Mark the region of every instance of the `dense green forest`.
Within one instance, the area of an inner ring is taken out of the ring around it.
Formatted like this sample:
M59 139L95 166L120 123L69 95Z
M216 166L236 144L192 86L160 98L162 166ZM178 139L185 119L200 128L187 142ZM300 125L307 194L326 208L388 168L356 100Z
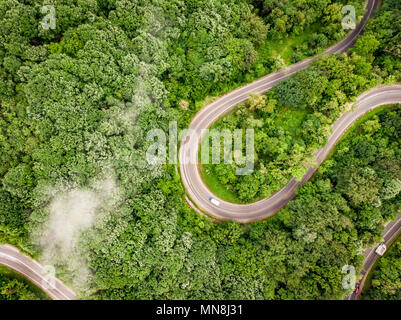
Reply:
M401 239L399 238L391 249L384 257L380 258L375 268L371 282L371 287L363 294L362 298L369 300L401 300Z
M183 128L207 97L218 94L321 50L344 36L339 11L347 1L316 0L312 1L178 0L131 1L119 0L70 0L48 1L56 7L56 29L43 30L38 23L44 17L36 1L0 1L0 182L0 241L14 244L28 253L39 255L39 260L56 267L58 275L84 298L103 299L309 299L340 298L346 292L341 287L343 264L359 265L362 258L358 253L360 248L380 239L381 223L394 217L399 207L401 113L399 107L379 115L358 134L347 137L331 160L325 162L315 179L300 190L298 198L272 219L247 225L230 222L215 224L192 211L184 200L184 191L174 165L150 165L145 162L145 153L150 143L146 139L147 131L154 128L168 129L168 120L176 119ZM269 126L275 127L273 114L299 103L299 112L309 119L301 127L309 132L309 140L299 144L298 156L302 159L309 149L323 142L318 137L321 131L356 94L374 85L399 80L401 67L400 34L401 27L400 4L398 0L386 0L351 55L325 58L285 82L267 96L268 107L256 111L251 123L257 124L263 118ZM294 41L288 61L276 54L275 44L306 35L307 42L300 44ZM305 137L305 132L288 132L277 127L276 139L294 145ZM310 83L306 88L300 81L316 77L326 84L324 93ZM270 192L259 188L252 194L254 198ZM352 1L361 14L363 1ZM288 150L266 150L275 154L287 154ZM303 105L313 97L314 105ZM299 159L290 157L296 166Z
M25 280L20 276L12 271L4 267L0 266L0 300L33 300L48 299L46 295L38 289L32 284Z

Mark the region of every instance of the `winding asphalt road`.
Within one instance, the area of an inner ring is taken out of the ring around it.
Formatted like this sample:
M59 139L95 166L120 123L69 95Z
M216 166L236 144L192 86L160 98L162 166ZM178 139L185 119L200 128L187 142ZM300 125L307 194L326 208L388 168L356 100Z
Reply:
M289 67L285 70L271 74L231 92L211 103L198 112L189 126L189 131L182 141L179 153L179 159L181 176L188 195L188 203L199 212L203 211L220 220L231 220L243 223L264 219L274 214L284 207L289 201L295 197L295 190L301 184L309 180L317 168L310 168L300 182L293 178L285 187L268 198L251 204L244 205L229 203L213 195L220 203L219 207L214 205L208 200L212 193L207 187L201 177L198 168L198 154L203 131L232 109L239 103L246 101L250 93L263 93L298 71L307 67L314 58L312 57ZM379 87L361 95L357 100L354 111L343 115L333 126L333 131L326 146L315 153L318 167L352 123L364 114L379 106L388 104L401 102L401 85ZM373 16L379 2L378 0L368 0L366 12L360 24L343 40L327 50L325 54L343 53L353 46L358 36L363 30L369 17Z
M45 273L43 267L39 263L20 253L17 248L7 245L0 245L0 264L12 269L25 277L45 292L50 297L55 300L72 300L76 299L75 293L64 285L60 280Z

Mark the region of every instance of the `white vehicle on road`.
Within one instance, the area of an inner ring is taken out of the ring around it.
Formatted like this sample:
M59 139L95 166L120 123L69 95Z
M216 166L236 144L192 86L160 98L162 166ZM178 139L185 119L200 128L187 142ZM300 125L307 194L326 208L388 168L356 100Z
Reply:
M375 251L376 253L377 254L381 256L383 256L383 255L386 251L387 247L386 247L385 243L381 243L377 248Z
M209 197L209 201L213 204L217 206L221 205L220 204L220 202L212 197Z

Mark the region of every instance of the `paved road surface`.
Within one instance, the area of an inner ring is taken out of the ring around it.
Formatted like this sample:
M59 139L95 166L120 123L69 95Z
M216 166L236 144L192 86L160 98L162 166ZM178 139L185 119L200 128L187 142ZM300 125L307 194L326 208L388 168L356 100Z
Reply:
M64 285L59 279L46 275L43 271L43 267L37 262L20 253L17 249L9 245L0 245L0 264L12 269L27 278L41 289L54 300L74 300L76 297L75 293Z
M288 67L286 71L277 72L264 77L252 83L233 91L222 97L200 110L189 126L190 130L181 143L179 154L180 170L182 179L190 199L189 203L220 220L232 220L244 223L264 219L276 213L295 197L295 190L301 183L292 179L288 185L269 198L247 205L232 204L214 196L220 203L219 207L214 205L208 200L212 194L201 178L198 168L198 154L202 130L206 129L232 109L239 103L247 100L249 93L263 93L298 71L307 67L314 58L310 58L301 62ZM378 106L401 101L401 86L380 87L362 95L357 102L359 108L355 111L345 115L338 120L334 126L332 134L327 145L316 153L318 165L323 161L337 141L355 120L365 113ZM346 51L353 46L358 36L362 31L369 17L373 15L379 1L375 0L369 0L364 18L354 31L349 34L345 39L327 50L325 54L341 53ZM316 169L310 169L303 178L302 182L308 181Z
M365 255L364 267L361 273L364 277L359 281L360 287L360 293L361 293L368 275L371 269L377 260L380 256L375 253L375 248L370 248L365 251L364 255ZM401 213L397 220L387 224L383 235L384 241L387 247L393 240L399 236L401 229ZM345 298L347 300L356 300L360 297L355 292Z

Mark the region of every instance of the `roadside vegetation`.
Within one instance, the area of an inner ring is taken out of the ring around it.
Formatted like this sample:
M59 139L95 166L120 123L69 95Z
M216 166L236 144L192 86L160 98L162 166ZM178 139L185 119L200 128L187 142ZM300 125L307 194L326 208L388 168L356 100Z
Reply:
M370 280L370 286L362 295L362 299L367 300L401 300L401 238L398 239L385 255L386 256L380 258L374 268L372 277Z
M341 266L362 261L357 248L379 240L382 222L392 218L399 207L400 112L398 108L384 113L362 132L367 138L351 137L339 147L338 157L325 164L315 180L302 188L297 199L270 220L244 225L231 222L215 224L190 209L184 201L184 191L174 165L147 165L145 154L150 144L146 139L148 130L158 128L168 131L168 120L177 120L181 128L187 125L202 101L321 50L332 42L346 36L339 21L339 10L346 1L257 1L233 0L182 1L66 0L50 1L56 8L57 22L55 31L39 28L40 6L34 1L0 1L0 202L0 239L39 256L39 260L56 267L58 277L77 291L80 297L94 299L304 299L339 298L343 295ZM340 102L346 102L363 89L376 84L400 79L400 4L398 0L385 0L376 20L359 42L354 54L323 59L313 67L283 83L267 100L277 102L273 110L277 115L272 127L277 126L277 138L291 141L297 133L297 126L309 116L310 147L321 142L318 133L320 123L332 118L343 108ZM339 94L327 94L302 85L301 77L313 80L314 75L327 80L327 87L338 90ZM313 34L306 46L294 40L304 32ZM293 38L294 54L270 44L290 43ZM251 124L270 118L272 112L261 110ZM278 120L287 103L289 121ZM315 105L309 106L305 97L316 98ZM355 6L362 12L362 1L354 1ZM324 23L324 28L314 29L315 23Z
M34 285L26 280L21 276L15 272L7 268L0 266L0 301L3 300L47 300L49 299L46 294L39 289Z

